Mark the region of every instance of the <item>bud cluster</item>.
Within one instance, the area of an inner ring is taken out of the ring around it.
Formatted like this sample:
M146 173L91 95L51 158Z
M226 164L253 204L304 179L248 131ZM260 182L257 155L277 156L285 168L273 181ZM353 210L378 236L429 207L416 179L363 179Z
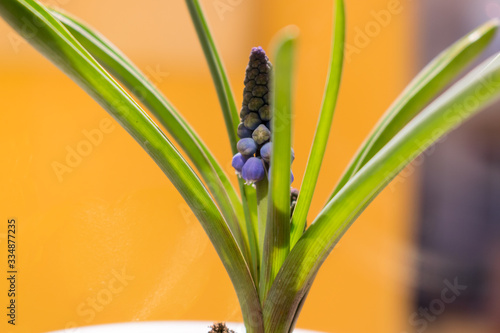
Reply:
M241 122L238 127L237 134L240 139L237 144L238 153L233 158L232 165L238 175L245 179L247 184L253 184L265 178L268 170L272 152L271 133L271 125L272 113L269 102L270 96L270 78L272 66L264 50L260 47L254 47L251 52L249 63L247 67L244 83L245 84L242 107L240 113ZM293 149L292 151L292 162L293 160Z

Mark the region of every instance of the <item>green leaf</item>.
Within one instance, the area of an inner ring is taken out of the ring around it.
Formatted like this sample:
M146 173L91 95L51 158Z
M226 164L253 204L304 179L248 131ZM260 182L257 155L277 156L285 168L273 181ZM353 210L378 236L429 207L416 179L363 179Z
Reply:
M289 252L290 246L290 196L291 162L292 120L293 116L292 107L292 95L294 75L294 64L296 49L296 40L298 33L298 29L292 25L281 31L277 38L274 73L272 87L271 105L273 110L272 127L272 142L273 146L270 164L269 177L268 212L264 242L263 257L261 264L260 292L261 302L264 302L268 291Z
M441 91L467 67L492 41L498 28L499 20L491 20L471 32L440 54L420 72L399 97L386 112L362 146L346 170L330 196L329 200L355 175L358 170L370 160L381 148L413 118Z
M253 187L244 185L243 181L239 179L240 191L242 193L243 205L245 217L247 234L249 239L250 249L252 260L252 274L256 286L258 286L260 275L260 257L258 245L258 207L256 190Z
M237 141L237 136L236 132L239 121L239 117L238 112L230 84L220 57L216 47L202 9L198 0L185 0L202 47L212 76L224 117L233 155L237 153L236 145Z
M288 332L292 329L290 325L297 313L297 309L311 285L320 267L334 247L354 221L377 195L400 171L427 148L463 122L500 97L500 54L497 54L454 85L412 120L377 153L331 200L300 239L290 253L275 280L280 282L273 284L264 307L264 323L266 333Z
M245 321L251 332L262 332L262 325L257 319L261 310L257 291L245 260L226 222L201 181L171 143L152 120L140 107L114 80L54 17L38 2L31 0L11 0L0 2L0 15L29 42L69 76L78 84L121 124L129 133L153 159L174 185L186 201L202 225L219 255L235 287L243 312ZM36 27L35 32L25 30L26 24Z
M337 0L336 3L334 24L332 38L332 49L330 59L329 71L321 110L317 126L304 177L302 183L298 200L292 217L291 236L291 249L294 246L302 234L306 225L306 221L320 171L329 136L334 113L336 107L341 81L344 56L345 30L345 8L343 0Z
M253 267L253 262L257 261L257 257L253 258L250 253L250 244L254 245L249 235L247 226L240 226L240 221L245 222L243 207L234 188L218 162L193 129L176 109L148 79L121 51L104 37L82 22L65 13L49 10L89 52L102 66L112 74L142 102L160 122L186 153L197 169L213 195L232 231L249 264Z
M224 118L229 139L233 155L237 153L236 145L238 140L237 135L237 128L240 121L238 111L232 90L220 56L217 49L201 6L198 0L185 0L193 23L206 58L212 77ZM239 181L242 198L249 200L244 207L245 211L246 225L250 247L250 251L253 258L257 253L257 234L254 233L257 227L257 215L255 202L256 198L255 191L251 191L245 188L241 179ZM254 267L259 266L255 260Z
M262 263L259 261L263 258L262 255L264 252L264 242L265 238L268 215L268 208L269 202L268 198L269 190L269 184L268 179L263 179L255 184L256 188L257 199L258 215L258 245L259 267L259 275L261 271L260 271ZM259 285L260 283L260 275L259 277Z

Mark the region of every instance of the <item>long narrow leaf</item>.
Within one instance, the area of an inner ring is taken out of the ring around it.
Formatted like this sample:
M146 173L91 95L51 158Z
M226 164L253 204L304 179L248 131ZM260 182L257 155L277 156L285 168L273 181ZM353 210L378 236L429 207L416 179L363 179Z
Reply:
M217 50L201 6L198 0L185 0L187 5L194 25L204 52L208 65L210 69L219 100L222 109L233 154L237 153L236 145L237 141L237 137L236 130L239 123L239 117L231 87L219 54Z
M273 111L272 126L272 136L273 152L271 156L269 176L268 213L264 240L263 257L261 265L260 292L261 302L265 301L266 295L289 252L290 246L290 184L291 174L290 170L292 133L292 94L294 75L294 65L297 31L297 27L287 27L279 34L276 51L271 103Z
M224 118L233 155L237 153L236 145L237 143L237 135L236 131L239 123L239 117L237 107L228 77L226 73L220 56L218 52L199 0L185 0L193 23L206 58L212 77ZM250 250L253 258L257 253L257 235L255 232L257 228L257 206L253 204L257 201L255 191L251 191L243 185L243 180L239 179L239 185L242 198L247 199L245 208L246 227L250 245ZM254 268L259 266L256 260Z
M258 260L250 255L250 244L252 240L248 234L246 226L241 228L239 222L246 222L242 204L234 188L221 167L212 154L193 129L170 102L163 95L131 61L115 46L97 32L77 19L65 13L49 10L56 17L105 69L111 73L122 83L147 107L184 150L204 180L214 197L249 263Z
M347 182L365 164L398 132L413 118L441 91L467 67L491 42L498 28L499 21L495 19L484 24L471 32L437 56L433 61L424 68L386 112L362 146L343 175L330 196L329 201Z
M276 278L276 282L271 289L264 307L264 319L266 333L288 332L299 305L310 287L320 267L339 240L365 208L377 195L402 169L427 148L463 122L500 97L500 54L484 63L453 86L423 111L386 144L334 197L323 210L293 248Z
M345 9L343 0L336 0L334 25L332 37L332 49L330 59L329 71L325 91L324 97L318 122L304 177L302 183L298 200L292 217L291 236L291 249L294 246L302 234L306 224L307 215L310 207L320 171L328 140L341 82L344 54L345 30Z
M239 248L226 222L201 181L158 127L137 104L90 55L58 21L44 7L34 0L0 1L0 15L26 39L77 83L122 125L153 159L174 185L186 201L202 225L219 255L231 278L236 290L248 328L253 332L262 332L261 324L254 316L258 316L260 309L259 299L249 269ZM36 35L26 35L26 22L36 27Z

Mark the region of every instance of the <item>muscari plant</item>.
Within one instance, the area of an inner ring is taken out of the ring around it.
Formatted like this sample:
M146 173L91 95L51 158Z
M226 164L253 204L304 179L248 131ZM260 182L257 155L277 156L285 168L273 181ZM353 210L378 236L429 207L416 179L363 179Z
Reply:
M34 0L0 0L0 14L9 24L77 83L123 126L151 157L175 186L193 211L209 237L229 275L237 294L247 333L287 333L292 331L318 270L345 232L373 199L401 170L428 147L500 96L500 54L495 55L456 82L452 83L462 72L488 45L496 33L498 21L490 21L473 31L440 54L420 72L390 107L361 146L335 187L321 212L305 226L329 135L340 86L343 63L345 31L345 13L343 0L335 0L331 58L324 95L316 130L300 191L291 188L292 136L292 102L297 28L286 27L275 38L273 66L261 48L253 48L246 72L242 108L238 107L210 30L198 0L185 0L212 75L223 115L233 155L232 164L240 176L238 192L208 148L177 110L131 61L104 37L81 21L65 13L47 7ZM168 133L169 138L138 103L143 104ZM177 150L170 138L174 139L185 155Z

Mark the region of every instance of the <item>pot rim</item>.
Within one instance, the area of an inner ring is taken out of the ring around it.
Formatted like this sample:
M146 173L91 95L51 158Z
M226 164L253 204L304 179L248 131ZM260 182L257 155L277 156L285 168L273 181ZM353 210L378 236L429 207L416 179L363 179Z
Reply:
M158 333L162 332L177 333L208 333L208 327L215 322L209 321L145 321L143 322L132 322L105 324L71 328L48 332L51 333L129 333L134 333L138 332L145 333ZM245 331L243 323L231 322L226 322L229 328L235 331L235 333L244 333ZM321 332L299 329L295 329L294 333L321 333ZM202 330L206 328L206 332Z

